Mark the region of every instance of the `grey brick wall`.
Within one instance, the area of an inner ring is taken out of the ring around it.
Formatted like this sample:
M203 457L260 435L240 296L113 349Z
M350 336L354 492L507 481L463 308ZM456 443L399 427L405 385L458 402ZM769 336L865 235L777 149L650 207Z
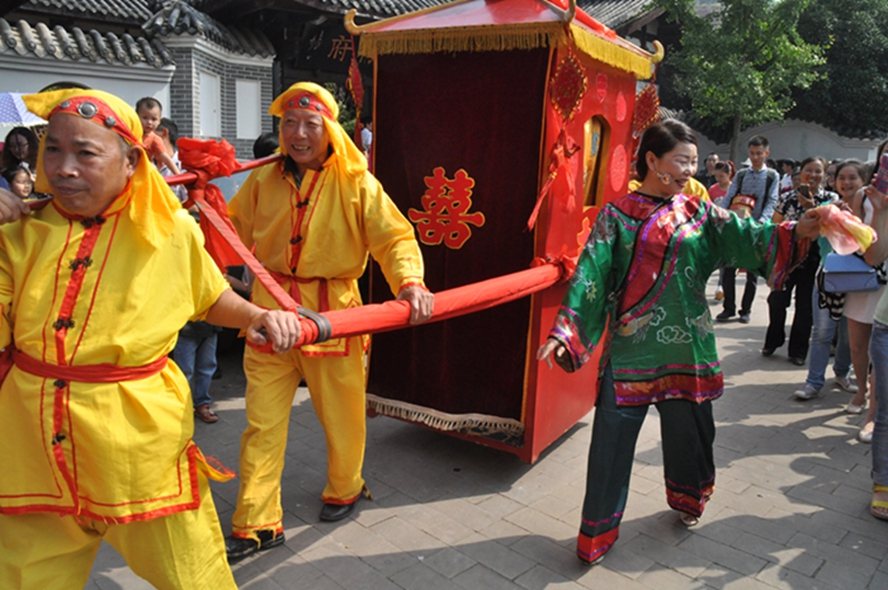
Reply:
M245 160L252 159L252 145L255 139L236 139L237 126L236 79L260 81L261 104L251 106L262 112L261 127L263 133L272 131L272 117L266 114L273 98L272 77L272 66L251 66L226 62L223 55L211 55L201 50L178 48L170 48L177 67L170 86L170 105L164 110L178 125L182 136L196 137L200 120L200 91L199 74L202 70L219 76L221 100L220 111L221 135L235 147L238 159Z

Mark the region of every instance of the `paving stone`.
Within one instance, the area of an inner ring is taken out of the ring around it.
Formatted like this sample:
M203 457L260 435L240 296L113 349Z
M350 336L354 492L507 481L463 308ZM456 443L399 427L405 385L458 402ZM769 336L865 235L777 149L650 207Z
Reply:
M455 577L453 581L467 590L517 590L521 587L505 578L496 572L488 568L481 564L476 565Z
M424 558L423 563L437 572L447 578L451 578L473 566L477 562L473 559L458 551L452 548L447 547Z
M536 535L526 535L509 547L513 550L525 556L529 559L550 569L562 571L571 567L578 559L573 548L569 550L547 538Z
M828 543L819 540L798 532L787 545L801 548L827 562L832 562L840 564L844 567L853 568L858 572L868 576L875 572L880 562L864 554Z
M634 590L639 590L647 588L634 579L616 571L602 564L593 566L582 566L578 559L574 570L567 573L567 575L574 574L574 578L581 587L597 590L605 589ZM614 550L608 553L608 559L612 556L610 555ZM638 572L635 577L640 576L642 572Z
M726 508L720 516L720 521L732 527L772 541L781 544L786 544L794 535L795 531L785 527L779 522L771 521L765 518L738 511L733 508ZM766 510L761 510L761 514L766 513Z
M264 574L249 579L241 583L239 581L239 588L246 590L283 590L283 588L271 578Z
M503 518L523 508L525 505L500 494L493 494L475 504L479 508L492 515L498 518Z
M733 547L750 554L755 555L770 562L779 564L782 566L808 576L813 576L823 564L823 559L811 554L800 548L784 546L748 533L744 533L732 543Z
M843 585L837 587L825 582L815 580L802 574L775 565L773 566L766 566L756 577L756 579L765 583L772 587L782 590L797 590L801 589L808 590L851 590Z
M694 528L694 534L708 538L715 542L727 545L732 545L738 538L744 534L741 530L734 528L719 520L711 521L707 518L705 521L701 520L700 524Z
M772 590L772 587L750 576L741 574L737 572L717 564L713 564L706 569L697 579L705 583L707 587L711 587L723 590Z
M477 534L456 548L460 552L490 569L510 580L531 568L535 564L524 556L501 544Z
M699 580L694 579L680 572L665 566L659 565L654 565L638 578L638 582L646 587L658 590L687 590L702 589L706 588L706 584Z
M577 532L576 528L531 508L526 508L513 513L504 519L535 534L545 536L563 542L573 543L576 537Z
M815 507L808 513L809 506L794 506L795 513L778 508L773 508L763 516L766 520L780 522L785 528L801 532L830 543L837 544L846 536L847 530L839 527L826 524L814 519L813 515L824 510Z
M488 538L493 539L506 546L511 545L530 533L531 532L510 522L503 520L498 520L487 527L477 532L482 535Z
M440 547L440 542L430 535L418 528L396 516L375 525L370 529L387 539L394 545L405 551L431 551Z
M882 572L877 572L873 577L868 587L868 590L883 590L888 587L888 573Z
M855 533L850 533L843 538L839 545L845 548L871 557L879 561L888 558L888 531L886 531L884 536L879 540L875 539Z
M528 506L529 508L535 510L558 520L561 520L563 516L573 510L577 508L577 503L565 501L552 494L550 494Z
M311 564L307 562L299 556L293 556L275 567L266 570L267 574L280 586L289 590L308 590L314 588L316 580L323 577L323 573Z
M754 575L760 571L767 561L751 554L725 545L701 536L692 535L679 544L678 548L713 563L718 564L745 575Z
M426 565L422 563L416 563L411 567L396 574L392 577L392 581L405 590L457 590L462 588L455 583Z
M497 519L496 515L489 512L484 508L487 504L483 502L477 505L460 498L446 498L434 503L431 507L439 513L464 524L468 529L476 531L489 525Z
M626 543L626 548L636 553L652 560L659 564L673 569L689 578L695 578L710 565L711 561L642 534Z
M520 586L529 590L583 590L581 585L562 576L543 566L538 565L520 576L514 581Z

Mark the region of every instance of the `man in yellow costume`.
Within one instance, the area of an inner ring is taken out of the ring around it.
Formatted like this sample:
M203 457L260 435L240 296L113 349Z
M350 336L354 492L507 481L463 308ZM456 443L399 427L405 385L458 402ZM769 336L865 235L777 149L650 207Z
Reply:
M201 233L139 146L142 130L137 114L118 97L99 91L76 89L25 96L29 110L50 121L38 155L38 191L55 195L42 209L29 213L8 192L0 191L0 223L13 222L0 227L0 340L6 372L0 391L0 589L66 589L84 587L100 542L104 539L123 556L134 572L159 589L236 589L224 551L224 540L206 478L225 479L231 474L209 464L192 440L193 424L189 387L180 370L167 359L182 325L196 319L247 330L247 337L260 345L270 340L277 351L290 350L301 333L295 314L261 309L235 296L204 249Z
M254 171L229 204L229 215L242 240L297 302L313 311L338 310L362 305L357 283L365 268L370 253L380 266L394 294L411 305L410 323L424 322L433 312L433 295L424 288L422 256L412 228L367 169L367 161L337 121L339 107L330 92L314 83L295 83L273 102L268 112L280 118L280 147L286 157L283 161ZM365 339L355 337L306 346L283 355L270 356L248 347L245 353L247 427L241 441L239 497L233 519L233 535L225 541L230 560L283 544L281 482L291 404L302 376L306 380L317 415L326 433L328 481L322 495L321 520L336 521L351 513L365 489L361 473L365 444L365 381L363 361ZM253 289L253 301L261 307L274 308L276 303L258 283Z

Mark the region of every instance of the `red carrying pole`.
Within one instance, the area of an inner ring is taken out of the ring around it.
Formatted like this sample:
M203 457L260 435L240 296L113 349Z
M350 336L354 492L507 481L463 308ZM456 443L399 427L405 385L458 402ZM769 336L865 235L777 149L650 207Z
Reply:
M232 174L243 172L284 159L284 154L280 153L276 153L256 160L244 162L238 162L237 167L233 170ZM185 172L177 175L166 176L164 179L169 185L185 184L195 182L199 178L197 174L192 172Z
M434 312L429 322L441 321L503 304L548 288L561 280L566 272L559 262L550 262L526 270L435 293ZM409 327L410 308L408 302L395 300L379 304L371 304L349 309L324 312L318 320L301 318L302 336L296 343L296 347L317 342L319 330L318 321L328 321L329 339L384 332Z

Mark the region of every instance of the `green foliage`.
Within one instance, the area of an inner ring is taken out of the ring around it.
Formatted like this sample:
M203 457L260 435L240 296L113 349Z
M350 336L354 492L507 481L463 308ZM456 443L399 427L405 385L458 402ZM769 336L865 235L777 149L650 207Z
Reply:
M855 130L888 129L888 27L888 3L884 0L811 0L810 6L799 17L798 31L802 38L809 43L827 46L825 64L821 69L824 75L806 91L794 91L794 97L797 105L793 112L797 117L813 120L832 128L846 127Z
M353 136L356 123L356 108L350 94L347 89L343 86L333 82L324 83L325 88L333 95L337 102L339 107L339 114L338 121L349 135Z
M733 128L733 145L741 128L781 119L794 105L791 88L807 88L819 77L818 66L823 63L822 50L818 45L805 42L795 29L799 15L810 0L723 0L721 9L702 17L694 11L694 0L656 0L672 18L680 22L682 32L680 49L668 55L666 59L677 74L671 82L674 88L689 99L696 114L717 126L730 124Z

